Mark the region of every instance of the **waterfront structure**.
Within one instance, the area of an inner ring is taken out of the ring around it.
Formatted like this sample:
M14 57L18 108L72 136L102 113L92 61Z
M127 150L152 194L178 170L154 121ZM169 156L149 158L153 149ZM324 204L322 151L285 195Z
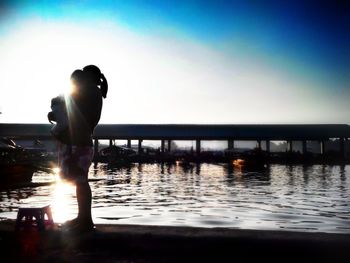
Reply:
M98 146L99 140L109 140L111 146L114 140L127 140L127 146L131 148L131 140L138 140L138 149L140 154L142 151L142 140L161 140L161 152L171 151L171 141L176 140L192 140L196 141L196 146L195 153L198 155L201 151L201 140L227 141L227 149L233 151L235 140L244 141L244 140L257 141L257 148L261 149L263 141L265 146L265 151L270 152L270 141L288 141L287 151L293 152L293 142L298 141L302 141L302 152L307 154L307 144L310 140L320 142L321 154L325 153L326 141L333 139L339 140L339 153L346 158L345 143L350 137L350 126L345 124L313 124L307 125L303 124L285 125L209 125L174 124L101 124L96 127L94 134L94 146L95 154L98 155ZM52 125L48 124L0 124L0 136L16 139L51 139L50 129Z

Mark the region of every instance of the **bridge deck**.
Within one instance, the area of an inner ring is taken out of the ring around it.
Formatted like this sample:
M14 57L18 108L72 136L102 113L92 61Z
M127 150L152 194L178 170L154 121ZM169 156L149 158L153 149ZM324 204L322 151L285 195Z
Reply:
M166 140L261 140L327 140L330 138L350 138L350 126L345 124L326 124L304 125L214 125L171 124L170 124L101 124L96 127L94 134L94 138L99 139L125 139ZM51 138L50 132L51 124L0 124L0 136L5 136L15 138L36 138L40 139Z

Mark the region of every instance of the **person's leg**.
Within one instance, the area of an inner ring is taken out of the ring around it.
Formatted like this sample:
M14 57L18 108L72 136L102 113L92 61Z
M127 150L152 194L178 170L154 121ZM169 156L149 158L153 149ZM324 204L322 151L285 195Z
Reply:
M73 228L79 227L80 228L91 228L93 227L93 223L91 211L92 198L92 194L90 186L87 180L79 180L75 182L76 186L76 195L78 206L78 213L77 217L73 219L68 221L64 224L66 227Z
M60 177L65 180L70 181L72 181L71 175L72 171L72 163L76 163L76 160L72 161L73 156L72 155L72 150L71 146L60 143L58 145L59 152L58 153L58 161L60 169ZM75 218L67 221L61 226L65 227L71 227L78 223L78 219L77 217Z
M88 176L89 168L91 164L93 151L91 147L82 147L76 149L77 161L74 171L75 176L76 180L76 193L78 205L78 215L77 220L78 224L77 224L78 231L83 230L83 231L92 229L94 227L91 210L92 208L92 194L90 186L88 182Z
M93 225L93 222L91 212L91 208L92 196L91 189L87 180L82 182L78 182L76 185L76 191L78 206L78 219L79 223L89 225Z
M71 177L76 185L76 194L78 206L78 217L66 223L66 225L73 230L82 231L90 230L94 227L91 213L92 195L90 186L88 182L88 176L89 168L91 164L93 152L91 147L75 147L73 153L70 164L69 169Z

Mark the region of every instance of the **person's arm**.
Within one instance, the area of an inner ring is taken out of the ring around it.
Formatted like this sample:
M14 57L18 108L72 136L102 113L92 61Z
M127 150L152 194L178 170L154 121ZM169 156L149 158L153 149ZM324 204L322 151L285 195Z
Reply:
M57 103L57 98L59 97L54 97L56 98L51 99L51 103L50 108L51 106L51 110L47 115L48 120L51 124L55 124L52 122L56 122L56 120L54 112L54 108L56 103Z

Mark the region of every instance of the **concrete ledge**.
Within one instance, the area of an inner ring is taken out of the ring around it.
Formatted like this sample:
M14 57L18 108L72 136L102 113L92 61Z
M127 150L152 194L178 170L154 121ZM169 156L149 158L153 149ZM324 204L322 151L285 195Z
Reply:
M251 260L257 258L272 261L298 260L325 261L334 261L349 258L350 244L350 234L309 233L301 232L250 230L218 228L171 227L163 226L117 225L97 225L96 231L87 234L77 235L63 231L56 226L54 229L39 233L35 231L27 232L23 231L16 233L14 229L14 221L1 221L0 226L0 246L4 253L10 258L17 262L27 258L29 252L36 254L30 257L37 262L43 262L47 261L60 262L67 260L67 255L78 262L91 262L94 258L101 262L161 262L208 261L215 262L226 259L238 259ZM28 251L28 244L33 247Z

